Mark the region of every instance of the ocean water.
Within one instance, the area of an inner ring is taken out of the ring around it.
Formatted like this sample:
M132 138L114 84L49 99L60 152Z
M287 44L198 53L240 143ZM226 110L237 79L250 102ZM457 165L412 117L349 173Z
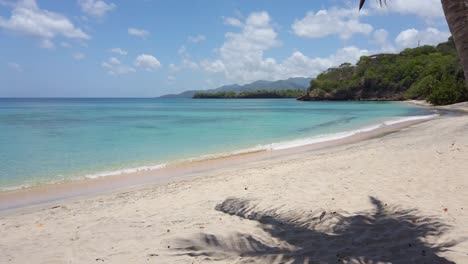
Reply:
M255 99L247 100L143 99L0 99L0 190L91 177L107 176L160 167L176 162L264 149L280 149L335 138L345 137L364 129L370 130L387 122L397 122L407 119L425 118L434 113L426 109L399 103L377 102L300 102L293 100Z

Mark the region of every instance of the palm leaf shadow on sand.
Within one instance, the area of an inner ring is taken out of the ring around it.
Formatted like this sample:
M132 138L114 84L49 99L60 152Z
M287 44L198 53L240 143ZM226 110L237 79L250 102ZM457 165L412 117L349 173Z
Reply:
M416 209L405 210L395 206L388 206L374 197L369 198L375 209L349 216L336 212L298 212L297 217L281 214L276 209L264 210L259 210L247 200L230 198L216 206L216 210L226 214L258 222L259 227L270 237L250 234L236 234L229 237L222 237L211 234L201 234L198 238L190 240L178 240L180 247L176 248L181 254L213 261L228 261L247 263L380 263L455 263L437 255L448 250L458 242L454 241L436 244L431 244L425 240L429 237L439 237L445 233L449 227L436 218L420 216Z

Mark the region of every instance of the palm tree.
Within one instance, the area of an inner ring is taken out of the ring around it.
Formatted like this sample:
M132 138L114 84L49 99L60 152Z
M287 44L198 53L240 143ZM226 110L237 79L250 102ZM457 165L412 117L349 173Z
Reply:
M441 0L447 21L455 43L462 65L464 70L465 80L468 84L468 0ZM359 10L361 9L367 0L360 0ZM379 0L381 5L386 4L386 0Z

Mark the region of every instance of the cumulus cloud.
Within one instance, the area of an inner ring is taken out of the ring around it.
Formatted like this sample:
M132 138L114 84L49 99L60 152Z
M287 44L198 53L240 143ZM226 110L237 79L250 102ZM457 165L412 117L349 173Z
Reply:
M128 34L134 36L144 38L148 36L149 34L149 32L143 29L132 28L128 28Z
M203 60L201 63L202 66L205 71L212 73L219 73L226 72L226 68L224 62L218 59L219 60Z
M85 33L79 28L76 27L68 18L61 14L42 9L40 9L35 0L21 0L14 5L10 18L6 19L0 16L0 28L16 33L33 37L38 39L41 47L48 48L53 48L54 46L53 39L57 36L59 36L71 39L81 39L83 40L90 39L90 36Z
M182 64L185 68L196 69L198 68L198 64L193 61L192 61L190 56L187 51L185 46L182 46L179 50L178 52L182 59Z
M275 47L280 46L281 42L277 38L277 34L271 24L271 18L267 12L261 12L257 13L251 13L246 20L241 32L237 33L229 32L224 35L226 40L219 51L222 56L228 57L234 55L241 55L243 51L249 55L262 53L265 50Z
M193 43L198 43L206 40L206 36L202 35L197 35L195 36L190 36L189 35L188 40Z
M398 47L403 48L411 48L416 47L419 45L435 45L441 42L445 41L452 35L448 32L444 32L434 28L428 28L422 31L419 31L413 28L412 29L408 29L401 32L397 37L395 41Z
M348 62L354 64L359 60L361 56L369 55L370 54L369 50L362 49L352 46L345 47L338 50L333 54L327 57L319 57L311 58L298 51L295 52L282 63L279 66L279 73L283 78L294 77L314 77L328 68L334 67L343 63Z
M373 38L372 42L379 47L380 47L380 52L385 52L389 53L392 52L396 52L396 50L389 39L389 32L384 29L378 29L380 30L375 30L373 34Z
M209 60L205 59L200 62L201 68L206 72L212 74L220 74L228 80L238 83L246 83L258 80L274 80L283 79L291 77L312 77L326 69L345 62L355 63L361 56L370 54L368 50L362 50L355 47L346 47L329 56L312 58L305 55L299 51L295 51L292 55L281 61L267 57L263 54L268 50L280 46L281 42L277 38L277 34L272 25L271 18L267 12L251 13L245 21L238 21L242 24L241 31L236 33L232 32L226 33L224 44L217 50L218 58Z
M78 3L82 11L87 14L96 17L100 17L105 15L109 12L115 9L116 5L112 3L106 3L105 1L99 0L78 0Z
M385 8L381 8L376 1L371 1L371 8L380 12L394 12L407 15L416 15L421 17L430 18L440 18L444 17L444 12L440 0L410 0L412 1L404 0L391 0Z
M168 69L169 70L168 81L173 82L176 80L175 74L178 72L188 69L192 70L196 70L200 68L199 63L196 62L192 60L185 46L183 46L179 48L178 53L181 59L180 63L176 64L173 63L169 64Z
M295 21L292 26L293 32L298 36L308 38L320 38L332 35L338 35L341 39L346 40L350 38L355 34L363 34L368 35L373 31L373 27L369 24L363 23L360 22L360 16L365 15L365 11L359 13L354 9L332 8L328 10L321 10L315 13L313 12L308 12L304 18Z
M128 54L128 52L127 51L120 48L113 48L108 51L116 54L122 55L124 56Z
M109 74L114 75L120 75L135 72L136 70L130 66L127 65L122 63L121 61L114 57L111 57L106 61L101 64L101 65Z
M155 57L151 55L145 54L141 54L135 59L134 64L136 67L149 71L153 71L159 69L161 66L161 64L159 60Z
M204 69L209 72L223 72L228 79L236 79L240 82L245 82L253 80L264 79L271 71L271 67L275 64L274 59L268 58L264 59L263 54L265 50L281 45L281 43L277 38L277 34L271 24L271 18L267 12L257 12L249 15L245 21L239 33L229 32L225 34L225 42L218 51L220 59L212 61L206 60L201 63Z
M239 19L230 17L228 17L224 19L224 24L227 25L237 27L242 27L243 25L243 24Z

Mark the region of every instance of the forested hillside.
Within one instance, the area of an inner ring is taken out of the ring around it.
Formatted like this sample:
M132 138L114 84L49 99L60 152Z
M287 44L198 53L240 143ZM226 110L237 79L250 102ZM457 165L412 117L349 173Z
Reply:
M412 49L407 49L399 54L382 54L361 57L360 61L355 65L346 63L336 68L332 68L319 75L313 80L306 96L301 97L300 100L390 100L417 99L425 99L434 104L439 105L449 104L463 101L468 99L468 92L465 84L463 71L457 55L452 37L446 42L442 43L435 47L431 46L424 46Z

